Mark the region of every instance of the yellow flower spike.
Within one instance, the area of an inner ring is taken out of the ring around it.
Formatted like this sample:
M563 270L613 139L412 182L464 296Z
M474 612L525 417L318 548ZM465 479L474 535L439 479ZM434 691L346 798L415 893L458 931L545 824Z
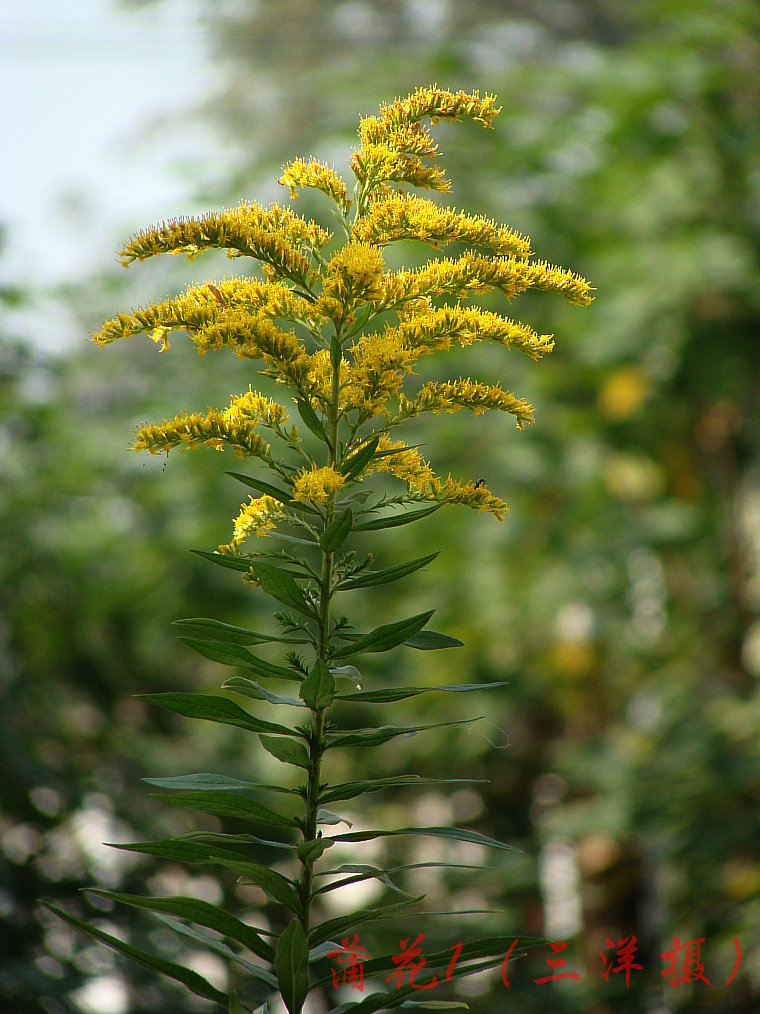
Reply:
M429 497L442 503L456 504L480 511L492 513L499 521L503 521L505 515L509 512L509 508L505 501L494 495L484 484L471 482L463 483L456 481L449 475L445 481L435 480Z
M554 348L553 335L540 335L527 325L490 312L471 307L445 306L434 310L428 302L407 303L405 309L409 311L395 329L407 345L427 351L448 350L453 341L464 347L476 341L488 341L508 347L514 347L536 360Z
M203 444L221 451L225 445L231 445L240 457L255 456L267 462L271 462L271 446L255 432L255 424L245 419L228 418L226 413L209 408L205 414L185 412L159 424L146 423L135 430L136 438L132 448L136 450L146 450L153 454L167 452L179 445L188 448Z
M279 182L289 188L291 198L296 199L299 188L308 187L319 190L331 197L334 202L340 206L345 215L348 211L351 204L344 181L326 164L312 158L306 162L299 158L285 165Z
M342 402L349 408L356 408L369 416L382 412L389 398L397 393L405 376L410 372L421 351L410 348L391 329L383 333L371 333L363 335L351 349L351 361L343 369L345 384Z
M288 277L306 279L311 273L310 257L302 251L320 250L331 239L331 234L316 224L276 205L265 208L255 203L241 202L237 209L208 213L200 217L177 218L138 233L126 244L120 253L122 263L126 266L135 260L142 260L161 253L186 254L190 259L209 249L226 249L231 256L248 256L258 259Z
M331 494L337 491L345 482L345 477L331 467L321 467L312 466L311 470L301 469L293 485L293 499L300 502L309 502L323 504L327 501Z
M343 306L349 306L358 301L377 301L382 297L383 263L381 249L369 243L359 242L349 242L334 254L329 263L324 285L324 296L339 300Z
M410 448L403 440L393 441L384 433L378 441L377 452L385 452L373 461L372 468L364 472L366 476L372 471L389 472L406 483L409 488L421 496L428 497L431 492L436 477L430 466L415 448ZM388 453L391 450L397 453Z
M235 552L244 541L252 534L261 537L267 537L269 532L275 530L279 521L286 517L286 513L278 502L268 494L258 498L251 497L249 503L241 505L241 511L234 523L233 536L230 543L219 547L221 552Z
M413 271L404 270L384 275L384 291L383 308L390 309L401 303L424 296L456 295L461 298L471 292L482 293L497 287L509 298L533 287L560 293L573 303L587 306L592 300L589 284L577 274L542 262L535 263L512 257L487 257L467 252L457 258L441 258Z
M441 207L431 201L406 193L397 193L372 201L366 214L354 224L353 231L356 238L364 241L383 245L397 240L416 239L437 246L442 243L458 242L488 248L499 256L513 254L525 258L530 256L530 243L528 239L506 226L500 226L487 217L469 215Z
M533 422L533 407L524 399L518 399L512 393L504 391L499 385L487 385L468 379L442 383L430 382L423 386L414 398L409 400L402 394L399 398L399 411L398 420L413 417L428 411L454 413L465 407L477 415L493 409L515 415L519 429Z
M288 414L284 407L258 392L254 392L249 386L249 391L237 397L232 397L230 407L224 412L223 416L226 423L232 426L247 423L254 425L262 424L270 427L282 425L288 421Z
M493 120L501 110L495 106L495 96L487 94L481 99L478 91L467 93L461 90L456 93L441 89L434 85L426 88L422 86L404 99L396 99L392 104L381 106L381 116L384 122L390 125L416 122L425 117L436 123L440 119L450 119L469 118L481 123L485 127L491 127Z
M154 341L163 341L164 335L175 329L185 329L189 335L207 327L231 311L246 311L254 315L259 314L265 317L307 320L314 311L306 301L295 295L289 287L277 282L261 283L245 278L232 278L209 284L191 286L181 296L152 303L105 321L100 332L93 334L92 340L102 347L114 341L142 333L150 334Z

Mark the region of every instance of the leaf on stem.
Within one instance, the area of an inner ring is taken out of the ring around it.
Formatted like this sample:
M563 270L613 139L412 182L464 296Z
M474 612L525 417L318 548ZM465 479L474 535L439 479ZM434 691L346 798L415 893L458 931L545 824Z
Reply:
M465 684L445 686L411 687L393 687L370 691L364 691L345 694L337 694L336 699L351 701L357 703L391 703L427 693L437 691L452 693L461 693L485 690L508 685L504 681L484 684Z
M348 535L351 529L353 520L353 514L350 508L346 508L343 512L333 519L326 527L320 538L320 544L323 551L328 554L336 551L341 547Z
M312 765L310 757L304 746L300 743L280 737L276 737L261 735L259 738L264 749L271 755L282 762L310 770Z
M260 676L267 678L277 678L300 682L300 678L291 670L270 663L256 656L241 645L221 643L217 641L206 641L185 637L178 638L193 650L212 661L218 662L225 665L248 668L254 671Z
M315 611L307 602L303 592L290 574L270 564L265 564L257 561L253 568L263 590L272 597L312 619L316 618Z
M277 724L257 719L226 698L211 695L176 692L135 695L136 699L146 701L186 717L202 719L235 726L257 733L261 732L298 737L303 736L299 732Z
M407 512L402 515L391 515L368 522L358 523L354 526L357 530L368 531L373 531L402 526L414 522L430 515L442 506L439 502L429 507L415 511Z
M346 658L362 652L380 652L387 651L406 641L422 629L436 610L430 610L403 620L381 625L364 635L358 635L356 639L338 649L332 654L334 659Z
M48 903L44 903L51 911L70 924L93 938L142 965L180 982L198 996L222 1004L227 1005L228 996L215 988L204 978L194 971L136 948L113 936L79 919Z
M289 788L271 784L246 781L210 773L199 773L159 778L143 778L142 781L159 788L174 789L185 791L221 791L264 790L292 794L299 794L297 789Z
M314 711L321 710L330 706L335 696L335 683L333 675L322 659L317 659L309 674L301 685L299 693L305 704Z
M356 577L348 578L337 585L336 589L341 591L351 589L378 586L396 581L424 567L439 555L438 551L419 558L375 572L366 572Z
M308 993L308 949L307 940L300 920L296 918L292 920L280 936L277 946L274 962L281 996L290 1014L299 1012Z

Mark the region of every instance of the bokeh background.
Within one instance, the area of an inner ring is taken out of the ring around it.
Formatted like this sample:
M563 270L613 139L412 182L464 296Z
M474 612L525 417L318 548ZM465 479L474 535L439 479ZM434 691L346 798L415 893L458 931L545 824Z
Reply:
M48 898L166 956L183 955L214 981L225 982L225 963L157 923L82 897L81 886L194 895L252 912L262 907L256 892L192 869L143 861L101 845L197 828L203 819L162 810L138 779L200 769L259 777L268 771L244 736L157 713L133 697L140 692L216 687L226 672L192 654L174 637L172 619L203 614L251 626L267 622L266 608L236 577L187 552L226 540L240 493L224 473L236 459L199 451L162 462L126 450L135 423L224 402L252 379L238 360L198 356L178 336L167 356L140 338L102 351L83 340L113 310L179 290L189 279L223 276L225 259L150 261L123 273L112 253L130 233L158 219L252 199L286 200L276 181L281 163L310 153L345 168L359 115L425 84L496 92L503 109L492 133L469 123L437 129L456 205L528 232L539 256L579 271L597 287L597 301L585 312L546 295L522 298L508 311L558 339L553 355L537 364L497 349L466 349L453 366L465 375L501 382L536 405L536 425L519 434L503 418L442 416L413 433L441 471L485 479L513 508L505 523L453 508L380 543L389 560L445 547L434 565L390 594L365 593L356 622L389 619L436 606L435 626L467 642L458 652L393 654L367 671L375 681L509 682L477 699L397 705L399 719L487 715L474 731L427 734L347 763L491 781L456 793L374 796L376 822L468 823L521 849L502 858L461 849L445 855L489 865L484 873L406 883L428 891L430 910L492 909L492 915L406 916L362 933L367 946L425 931L431 952L484 931L566 939L568 966L582 978L541 985L548 949L511 966L508 992L496 969L435 998L465 999L475 1012L698 1014L760 1010L760 267L760 10L752 0L344 0L209 0L122 2L70 0L55 6L31 3L8 18L1 46L7 146L0 169L4 242L0 258L0 498L0 1009L5 1014L178 1014L210 1006L73 934L38 906ZM675 940L701 942L705 981L668 984L662 957ZM600 950L635 935L641 969L604 978ZM413 855L436 858L429 842Z

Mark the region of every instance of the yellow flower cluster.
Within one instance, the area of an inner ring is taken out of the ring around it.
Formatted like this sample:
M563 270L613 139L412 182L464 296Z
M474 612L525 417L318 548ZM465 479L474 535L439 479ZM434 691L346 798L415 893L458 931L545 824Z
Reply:
M296 199L299 188L308 187L320 190L332 198L335 203L341 206L344 214L348 212L351 204L344 181L326 164L312 158L306 162L299 158L289 163L284 167L279 182L289 188L291 198Z
M389 397L397 394L405 375L409 373L420 353L407 346L396 332L388 330L383 333L370 333L363 335L351 349L352 361L346 364L342 371L346 383L341 390L341 407L349 409L356 408L367 418L382 411Z
M483 340L518 349L536 360L552 349L554 344L552 335L540 335L527 325L481 309L458 306L446 306L434 309L424 302L417 312L408 313L395 329L409 346L429 351L449 349L453 340L464 346ZM414 303L405 305L413 309Z
M368 193L379 186L384 192L386 183L405 183L446 193L450 186L439 166L424 164L420 159L437 154L438 149L426 129L418 122L427 116L433 124L442 119L470 118L489 127L497 113L494 96L485 96L482 100L477 92L470 94L461 91L456 94L435 87L420 88L406 98L382 107L379 116L362 118L359 131L360 148L354 151L351 168Z
M276 529L277 523L286 516L281 504L268 494L258 498L251 497L249 503L242 505L240 515L235 519L232 539L230 543L218 546L221 552L236 552L240 545L244 541L252 534L259 536L267 536L269 531Z
M385 274L383 308L392 309L408 300L426 296L454 295L462 298L470 292L482 293L498 287L508 299L532 287L560 293L571 302L587 306L592 300L589 284L577 274L543 262L532 262L512 257L485 257L469 251L457 258L441 258L413 271L406 270Z
M469 409L476 415L492 410L510 413L516 417L518 428L522 429L525 425L533 422L533 408L523 399L518 399L511 393L505 391L498 385L486 385L468 378L450 382L430 382L423 386L414 398L409 400L401 393L399 397L399 420L412 417L428 411L454 413L464 408Z
M289 287L279 282L260 283L244 277L219 280L216 284L202 284L190 287L181 296L152 303L105 321L100 331L92 335L94 341L100 346L141 333L152 333L153 340L161 340L166 344L165 334L175 329L183 329L190 333L200 331L214 323L228 310L245 310L268 317L309 320L309 304L295 295Z
M255 425L247 420L228 417L227 412L208 409L206 413L183 413L160 424L145 423L136 430L136 439L133 446L135 450L146 450L154 454L168 451L179 446L189 448L202 444L222 451L225 445L231 445L240 457L255 456L267 462L271 462L271 446L255 432Z
M324 504L332 494L338 490L345 482L345 477L331 467L319 467L314 466L310 469L301 469L293 485L293 499L297 501Z
M416 122L425 117L436 123L441 119L455 120L464 117L479 122L486 127L491 127L493 120L501 110L495 106L495 96L486 94L482 99L477 90L468 94L461 90L455 94L434 85L430 87L421 87L404 99L396 99L392 104L381 106L381 117L384 122L390 125Z
M258 259L291 279L305 281L311 273L310 251L322 249L332 235L313 222L304 219L287 209L274 205L266 209L257 204L242 202L237 209L208 213L198 218L181 217L136 234L120 252L123 265L162 253L184 253L191 259L208 249L227 249L229 256L248 256ZM303 252L304 248L309 252L309 257Z
M357 239L377 244L386 244L395 240L416 239L437 246L441 243L459 242L487 248L500 256L514 254L523 257L530 257L530 243L526 237L483 216L475 216L442 208L433 202L408 193L394 193L382 196L371 202L366 214L353 225L353 232Z
M279 426L288 421L288 416L285 408L262 394L255 392L249 386L249 391L239 396L231 398L231 405L224 413L225 422L231 426L243 423L249 423L253 425Z
M316 312L339 321L350 314L359 302L380 301L383 293L383 265L381 249L364 242L351 242L346 244L333 255L328 265L323 287L323 292L315 307Z
M379 440L377 450L381 455L364 474L368 475L372 470L391 473L406 483L408 490L415 493L422 499L462 505L478 510L493 513L500 522L508 511L507 503L495 496L484 485L470 482L464 484L452 479L450 474L445 481L436 476L429 465L416 449L410 448L402 441L392 441L385 433Z

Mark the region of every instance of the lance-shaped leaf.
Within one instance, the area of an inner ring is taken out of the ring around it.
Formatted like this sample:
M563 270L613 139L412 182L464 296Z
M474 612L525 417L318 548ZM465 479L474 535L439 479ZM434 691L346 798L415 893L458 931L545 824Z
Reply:
M198 996L222 1004L227 1005L228 996L215 988L204 978L196 972L175 963L136 948L115 937L80 920L52 905L45 903L46 907L71 925L79 929L93 938L142 965L180 982Z
M209 720L217 723L233 725L252 732L301 737L301 733L280 725L257 719L226 698L211 695L176 692L135 695L137 699L146 701L186 717Z
M344 733L329 733L335 737L330 739L327 745L328 749L338 747L352 746L369 747L379 745L399 736L412 735L425 730L465 724L481 720L479 716L475 718L407 727L383 726L376 728L359 729Z
M403 620L381 625L364 635L360 635L357 639L335 651L332 657L336 659L345 658L363 652L381 652L389 650L404 642L418 632L428 621L436 610L431 610Z
M318 657L309 674L301 684L299 695L308 707L315 711L324 709L330 706L335 696L335 684L334 677L322 659Z
M299 795L298 789L266 783L252 782L210 773L198 773L177 776L157 778L143 778L142 781L159 788L186 791L227 791L240 792L244 790L264 790Z
M314 514L318 513L313 507L298 501L293 500L290 494L263 480L235 472L227 472L228 475L247 486L267 495L294 510Z
M247 573L250 569L250 561L241 557L225 553L200 550L191 550L192 553L201 557L219 566L241 572Z
M222 685L222 689L230 689L239 694L258 700L265 700L273 704L279 704L303 708L307 706L300 700L291 697L274 694L262 687L256 682L240 676L228 678Z
M464 646L463 642L458 639L445 634L434 631L421 630L409 638L404 642L405 645L420 650L435 650L447 648Z
M377 448L380 437L378 435L371 438L365 443L353 454L342 462L340 469L341 474L348 480L360 474L372 459Z
M372 908L365 908L346 915L340 916L326 921L311 929L309 936L309 946L313 947L326 940L340 937L340 933L346 930L351 930L375 918L386 917L391 914L395 915L402 910L416 904L424 899L424 894L388 905Z
M350 799L366 793L384 789L411 785L434 784L484 784L487 780L467 779L448 779L426 778L416 775L398 775L373 779L359 780L327 786L324 792L320 794L319 799L320 803L324 803Z
M280 874L233 851L195 841L175 839L112 845L120 850L155 856L181 862L220 865L258 885L272 898L296 913L300 912L300 902L290 880ZM277 844L268 842L258 839L263 844ZM247 835L247 840L256 840Z
M336 699L345 700L360 703L391 703L430 692L439 691L451 693L464 693L490 689L507 685L504 681L485 684L466 684L443 686L413 687L398 687L336 695Z
M202 641L215 641L243 645L278 642L283 643L306 643L306 639L286 637L265 634L225 623L218 620L207 618L190 618L173 620L174 625L179 626L201 636ZM248 571L248 565L244 568Z
M470 842L509 851L521 851L513 846L501 842L478 832L446 826L432 826L430 827L408 827L399 829L350 832L329 836L331 841L342 842L357 842L402 835L421 835Z
M241 645L220 643L216 641L205 641L181 636L182 641L195 651L210 660L226 665L251 669L263 678L277 678L296 682L300 682L301 677L289 669L275 665L257 657Z
M401 515L391 515L367 522L357 523L355 526L356 530L369 531L373 531L402 526L423 519L439 509L442 504L436 503L430 507L419 510L407 512Z
M294 918L279 937L274 962L274 966L282 998L290 1014L299 1012L308 993L308 979L309 953L306 936L300 920Z
M214 936L188 925L170 915L157 913L157 917L174 931L188 938L221 955L228 961L239 965L247 971L250 976L264 983L271 988L277 988L277 982L276 977L260 966L250 961Z
M183 792L179 794L151 793L152 797L171 804L194 809L210 814L257 822L280 827L295 827L293 818L286 817L238 793L229 792L203 791L201 792ZM295 747L301 745L284 740L287 744Z
M341 880L332 882L316 890L315 894L328 893L348 885L370 879L379 879L388 886L402 893L408 893L395 886L389 877L390 874L402 871L416 869L441 868L475 870L483 870L485 867L468 864L460 864L444 862L424 862L420 863L404 864L388 868L380 868L365 864L344 864L333 869L319 871L315 876L337 875L343 873L353 874Z
M345 590L378 586L394 582L424 567L438 556L439 552L434 552L425 556L374 572L365 572L356 577L348 578L338 584L336 590Z
M258 736L265 750L277 759L285 763L310 770L312 766L311 759L305 747L300 743L280 737Z
M262 938L257 930L226 912L218 906L199 899L186 897L150 897L106 891L97 889L86 889L89 893L137 908L179 917L214 930L238 943L263 959L271 962L274 957L274 948Z
M329 444L329 440L327 434L321 421L314 411L311 405L306 401L302 399L296 399L296 403L299 414L305 424L312 433L325 443Z
M331 521L326 527L320 538L320 543L322 550L326 553L334 553L342 546L352 527L353 514L350 508L346 508L343 512Z
M263 590L272 597L312 619L316 617L314 610L307 602L303 592L290 574L270 564L255 562L254 570Z

